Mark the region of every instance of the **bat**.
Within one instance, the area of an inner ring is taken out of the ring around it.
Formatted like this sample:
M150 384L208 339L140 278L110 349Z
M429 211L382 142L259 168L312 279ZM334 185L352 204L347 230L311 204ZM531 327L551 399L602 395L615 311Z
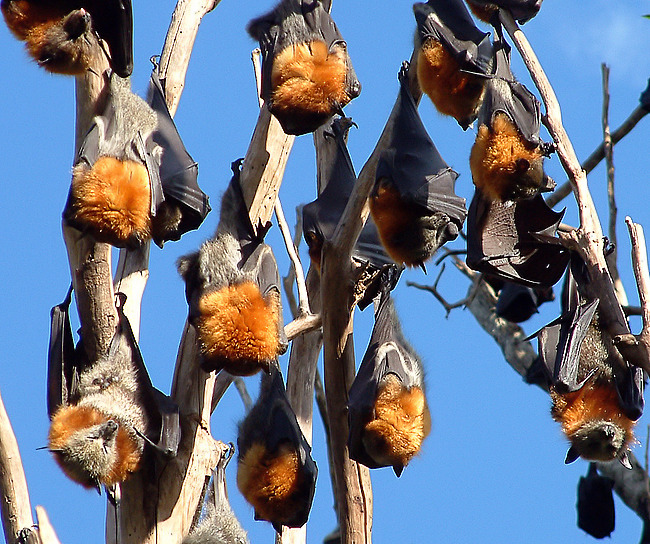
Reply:
M470 9L475 16L484 22L493 23L499 9L504 9L510 12L515 20L522 24L530 20L539 12L543 0L498 0L494 1L478 0L467 0Z
M593 537L599 539L610 536L615 527L615 507L612 490L614 483L610 478L599 475L595 463L590 463L587 475L580 477L578 485L577 502L577 526Z
M162 85L154 68L150 82L147 102L131 92L129 80L113 74L110 79L107 103L103 114L95 117L76 158L71 186L63 216L67 224L92 235L99 241L109 243L115 246L136 248L151 238L161 247L168 240L178 240L186 231L198 228L210 209L207 197L197 185L198 167L186 150L173 122L165 101Z
M417 24L416 40L417 58L417 75L420 88L428 95L439 112L455 118L465 131L477 117L487 80L483 77L491 73L493 53L489 35L477 29L462 0L430 0L426 3L415 3L413 8Z
M309 255L313 266L320 274L322 246L326 239L331 239L344 210L357 178L346 144L346 136L353 122L350 118L338 117L328 122L323 145L333 149L329 154L335 158L326 176L326 184L315 201L303 206L302 212L303 222L303 234L309 249ZM358 303L361 309L365 308L379 292L381 284L394 280L394 287L402 269L388 256L381 243L377 229L371 217L366 223L360 234L352 254L353 259L362 266L366 267L370 275L375 275L378 281L373 281L367 286L366 291Z
M48 437L48 448L57 463L69 478L85 487L100 490L102 484L108 488L127 479L131 473L141 469L145 462L146 446L150 446L162 459L175 456L180 440L179 409L171 399L153 387L129 323L122 310L126 296L118 294L118 326L107 352L96 361L88 361L81 342L75 347L69 320L70 290L64 302L52 308L50 341L48 359L48 413L51 421Z
M467 224L467 265L473 269L493 277L535 288L540 287L550 287L559 281L567 266L570 256L569 251L557 242L556 232L565 211L557 212L548 207L540 193L531 199L509 202L486 199L477 188L470 205Z
M346 43L328 12L329 3L322 0L282 0L272 11L248 23L247 30L252 37L259 41L262 54L261 96L271 112L279 121L285 133L299 135L312 132L360 94L361 86L352 67Z
M387 289L382 295L375 316L375 322L369 344L349 393L348 411L350 432L348 442L350 457L370 468L392 466L396 475L400 476L404 468L420 450L423 441L430 432L431 422L424 389L424 374L422 364L418 356L403 336L399 320Z
M277 265L271 248L263 242L263 238L255 235L244 203L239 180L239 160L233 164L233 177L222 199L220 220L215 237L203 243L198 251L178 260L178 269L186 284L186 296L189 308L189 319L197 331L204 370L208 371L224 369L234 375L248 376L262 370L268 371L271 365L288 348L283 326L280 283Z
M445 243L456 238L466 217L465 200L454 193L454 185L458 174L445 163L428 134L419 116L416 105L407 83L408 63L404 63L399 73L400 89L396 105L398 111L389 144L382 152L379 158L376 171L376 180L369 199L370 212L377 227L381 241L390 257L396 262L410 267L421 266Z
M631 468L628 456L629 445L634 442L633 427L643 411L643 370L624 361L616 349L610 336L603 325L597 309L598 299L584 300L580 292L580 282L585 286L586 274L582 269L585 264L574 255L568 274L563 297L563 314L538 333L539 355L543 367L546 371L552 400L552 418L560 423L563 431L571 444L564 462L569 463L580 457L592 461L609 461L617 459L626 467Z
M212 472L198 525L183 539L182 544L249 544L248 536L236 517L229 503L225 474L225 469L234 451L234 445L231 444L231 450L229 455L223 455L217 465Z
M479 125L477 137L470 154L470 167L474 184L485 196L494 200L515 200L531 198L539 192L554 190L555 182L543 172L543 158L549 156L554 146L542 141L539 136L541 117L539 102L524 85L516 81L510 69L510 48L503 38L501 28L496 28L498 39L494 41L495 57L494 73L488 79L483 101L478 117Z
M27 50L39 65L51 72L72 75L77 75L86 71L90 65L91 59L99 40L104 40L108 46L109 60L113 71L122 77L127 77L131 74L133 66L132 31L133 26L131 0L1 0L0 7L7 25L16 38L25 42Z
M281 373L276 365L272 365L269 374L262 374L260 394L255 404L240 425L237 443L238 451L237 485L243 496L255 508L255 519L269 521L279 534L282 526L301 527L307 522L315 490L317 467L311 456L311 449L301 431L294 413L287 398Z
M540 287L534 288L510 282L504 282L504 286L500 289L496 305L496 315L514 323L520 323L526 321L536 313L538 313L538 307L542 304L554 300L554 295L551 287Z

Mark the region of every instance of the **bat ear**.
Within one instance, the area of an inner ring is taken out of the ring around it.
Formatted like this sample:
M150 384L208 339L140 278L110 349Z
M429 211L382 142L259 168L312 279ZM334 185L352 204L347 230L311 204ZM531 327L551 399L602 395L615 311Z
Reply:
M397 477L400 477L403 471L404 467L404 466L400 464L395 464L397 465L393 465L393 469Z
M573 446L571 446L568 451L565 458L565 464L569 464L572 463L580 457L580 455L577 449Z
M631 470L633 468L629 459L628 451L624 451L619 458L620 463L627 469Z
M549 176L545 174L544 175L542 185L540 189L543 192L549 192L553 191L556 187L557 185L555 181Z

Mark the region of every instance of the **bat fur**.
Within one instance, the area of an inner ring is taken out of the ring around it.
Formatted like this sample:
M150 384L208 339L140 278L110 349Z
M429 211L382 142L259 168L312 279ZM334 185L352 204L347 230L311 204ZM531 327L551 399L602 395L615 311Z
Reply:
M543 166L544 153L543 148L527 143L506 114L499 112L493 118L491 127L481 123L477 137L470 154L470 166L474 184L489 199L502 201L531 198L541 191L550 190L552 182L544 173ZM497 85L506 85L503 81Z
M164 228L164 213L157 222L152 222L151 209L151 186L148 171L144 164L143 150L133 142L145 140L157 127L157 118L155 113L143 99L131 92L129 80L112 75L110 86L115 115L111 122L115 125L108 128L104 117L98 116L93 120L97 124L99 137L96 163L91 166L83 159L74 167L69 206L65 218L83 230L87 229L99 240L120 247L137 246L150 239L155 229ZM117 137L106 137L108 130Z
M144 439L139 435L147 429L147 417L142 407L135 367L129 352L120 350L112 357L104 357L81 372L79 382L79 398L78 403L61 407L52 418L48 438L48 449L67 476L86 487L112 486L125 480L140 467L144 446Z
M476 118L485 89L486 79L469 73L461 72L461 65L445 48L442 43L432 38L428 38L419 47L417 63L417 75L419 84L423 92L428 95L438 111L442 114L453 117L463 126L468 125Z
M596 313L590 325L586 336L581 346L577 382L588 378L587 382L578 391L563 393L551 386L551 397L553 402L551 412L553 418L561 424L564 433L571 443L571 447L567 456L567 462L571 462L579 456L585 459L595 461L610 461L625 455L630 445L635 442L633 431L635 423L624 414L619 402L619 396L615 385L611 360L615 355L615 349L611 337L599 323L598 313Z
M255 271L243 272L239 266L243 257L240 242L235 236L236 225L243 220L238 214L239 209L235 201L234 189L231 185L224 194L221 206L221 216L215 237L203 243L198 251L178 260L178 270L186 283L186 293L190 309L190 318L196 327L204 360L203 367L207 370L219 370L223 368L231 374L249 376L262 369L268 370L269 366L286 348L281 341L279 331L282 321L280 295L274 289L266 294L261 293L257 284Z

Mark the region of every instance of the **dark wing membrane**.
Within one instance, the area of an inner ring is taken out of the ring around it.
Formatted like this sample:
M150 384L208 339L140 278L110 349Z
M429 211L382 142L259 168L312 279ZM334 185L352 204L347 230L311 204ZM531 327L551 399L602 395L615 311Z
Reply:
M491 201L482 196L480 191L476 189L469 211L468 218L467 265L476 270L509 281L532 287L540 286L549 287L557 283L567 266L570 257L569 250L552 241L564 212L554 212L539 194L532 199L509 202ZM544 236L537 236L540 232Z
M430 0L426 3L416 3L413 7L421 41L432 38L441 43L449 51L465 70L487 75L492 57L492 47L489 37L489 33L484 33L476 27L463 1L459 0Z
M88 9L93 19L93 26L100 36L109 44L112 68L119 76L125 78L131 75L133 67L133 41L132 37L133 31L132 0L93 0Z
M197 181L198 175L198 165L187 152L167 107L161 82L158 77L156 68L154 69L150 80L147 101L157 115L157 128L146 145L148 153L147 166L151 176L152 169L158 171L165 199L171 199L181 206L182 218L177 230L168 234L167 239L177 240L187 231L197 229L210 211L209 200L207 196L200 188ZM162 157L158 158L151 157L151 151L158 145L162 150ZM158 168L153 168L151 163L156 164ZM154 200L161 200L156 197L154 190Z

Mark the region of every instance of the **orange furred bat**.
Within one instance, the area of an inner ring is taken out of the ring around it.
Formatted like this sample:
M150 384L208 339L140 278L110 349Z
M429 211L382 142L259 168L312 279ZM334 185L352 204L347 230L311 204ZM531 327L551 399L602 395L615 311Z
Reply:
M311 449L303 435L287 398L281 374L277 366L272 365L269 374L263 374L259 398L246 417L239 425L237 485L243 496L255 508L255 519L269 521L279 533L282 526L300 527L306 523L314 496L317 468L311 456Z
M479 109L486 84L486 76L490 71L492 63L492 48L488 34L477 29L462 0L430 0L426 3L416 3L413 7L418 27L416 35L417 61L417 77L421 88L431 99L438 111L442 114L454 117L463 129L467 129L476 118Z
M131 0L1 0L0 7L8 27L19 40L24 41L28 52L38 64L50 72L71 75L78 75L88 70L93 56L108 51L112 69L122 77L128 77L132 71L132 25ZM107 50L101 47L100 40L105 40L108 46Z
M298 135L312 132L337 113L360 93L360 85L352 67L346 44L321 0L282 0L271 12L251 21L247 28L250 35L259 41L262 54L262 70L261 97L278 120L286 133Z

